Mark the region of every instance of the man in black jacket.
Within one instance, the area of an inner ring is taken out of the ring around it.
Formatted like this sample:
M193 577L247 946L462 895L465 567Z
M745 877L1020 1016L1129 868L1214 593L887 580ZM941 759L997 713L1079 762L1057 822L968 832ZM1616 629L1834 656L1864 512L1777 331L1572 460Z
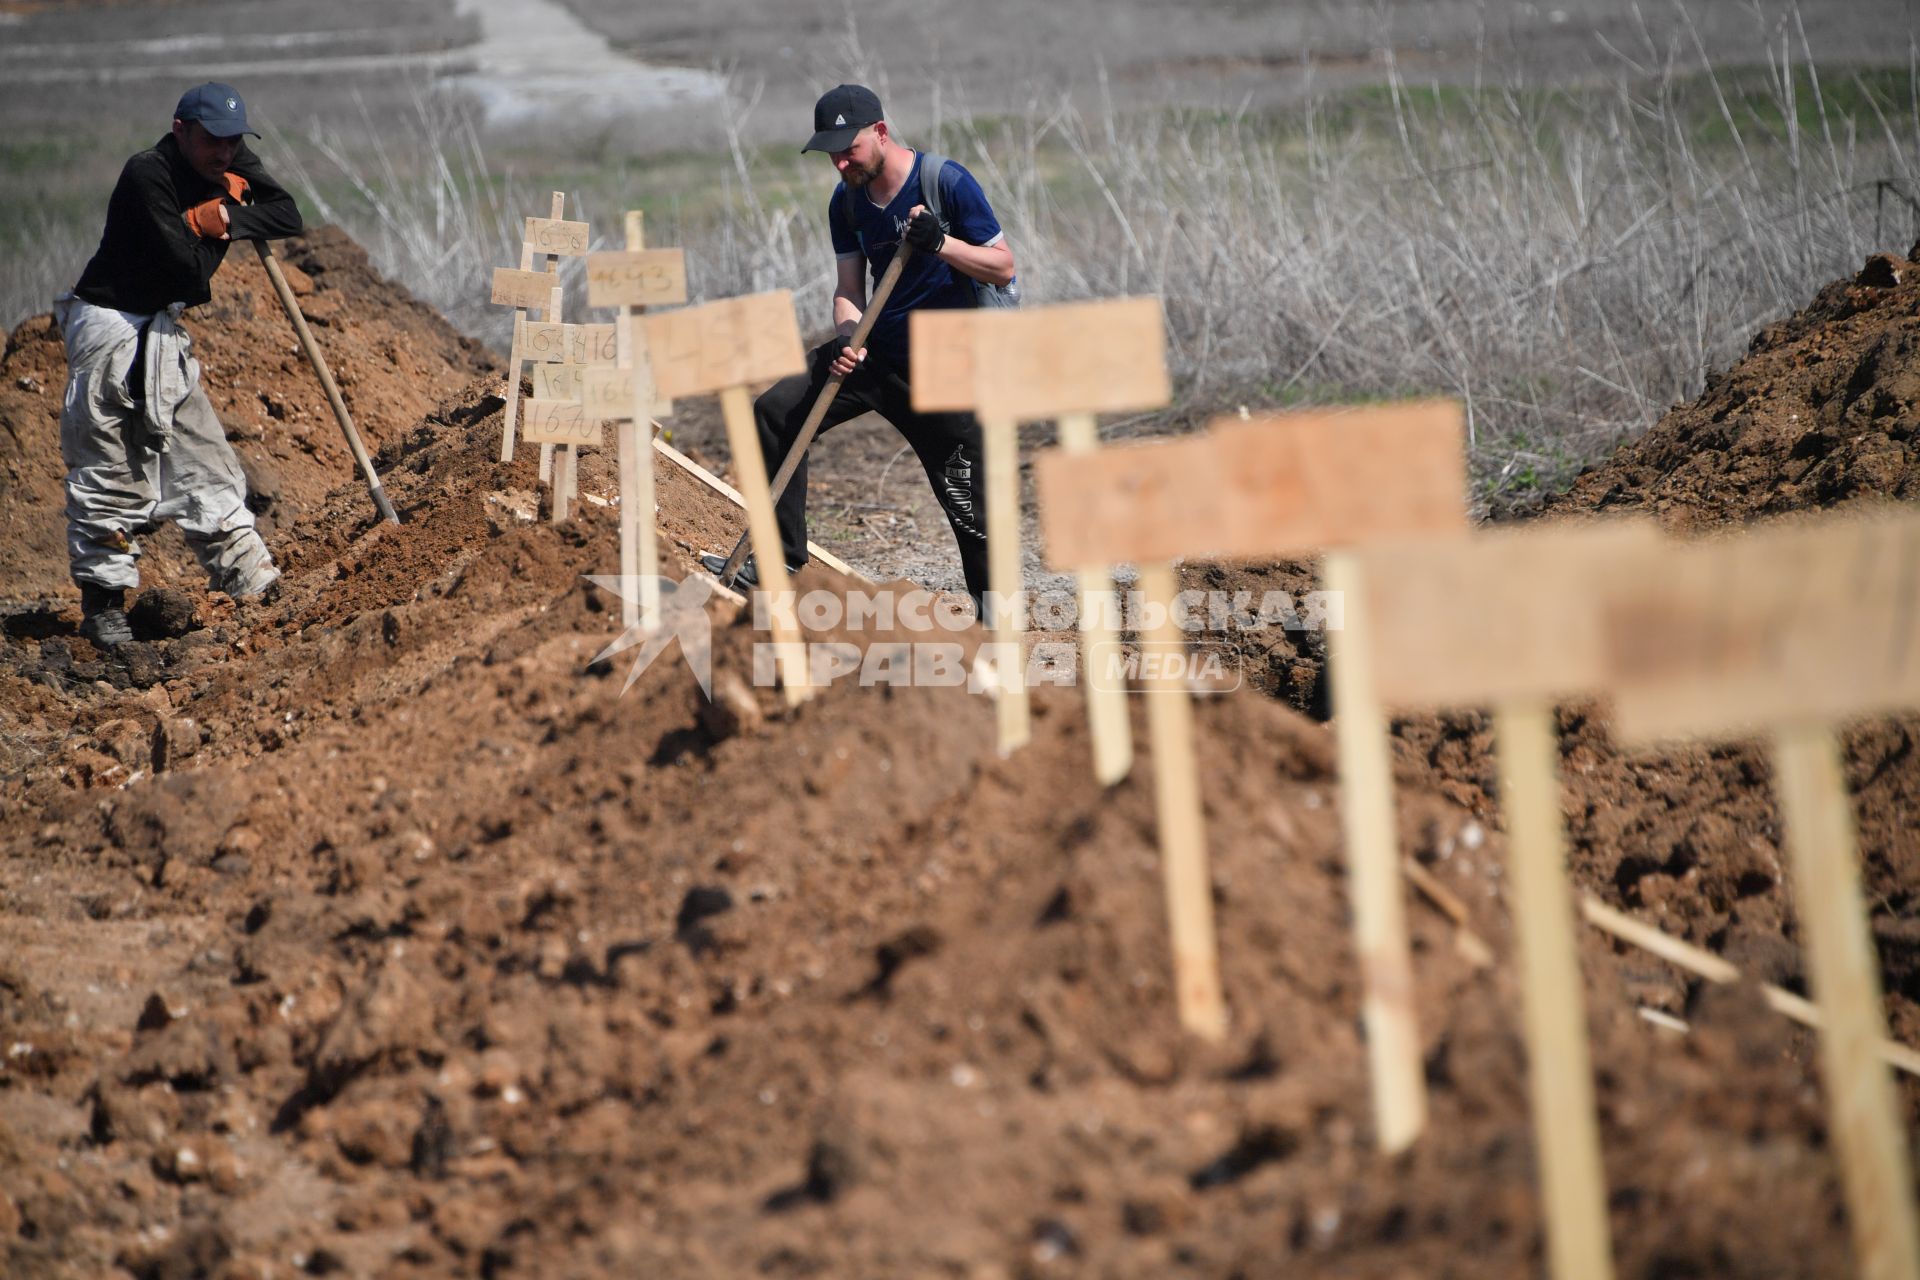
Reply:
M130 641L123 593L138 584L136 537L169 519L177 522L214 588L241 600L268 592L280 576L247 508L244 475L200 383L188 336L177 324L181 310L210 300L210 281L234 239L278 238L298 233L303 225L293 198L266 173L243 139L250 131L244 103L231 87L209 82L181 97L169 135L127 161L111 196L102 241L72 292L56 300L55 313L66 341L70 372L61 417L71 572L82 593L84 634L104 648Z

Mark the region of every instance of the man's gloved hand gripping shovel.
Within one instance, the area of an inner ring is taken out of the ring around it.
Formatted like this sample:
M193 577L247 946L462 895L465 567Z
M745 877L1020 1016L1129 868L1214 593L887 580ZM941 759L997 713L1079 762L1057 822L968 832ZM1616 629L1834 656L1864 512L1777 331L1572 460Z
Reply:
M315 371L349 447L367 483L375 506L385 520L397 524L401 522L386 494L333 377L298 305L278 261L265 239L252 241L281 303L296 331L301 347Z
M771 500L777 503L814 438L825 415L846 379L835 374L824 386L811 408L802 428L770 484ZM886 304L907 260L914 252L913 244L903 240L876 288L846 346L858 351L864 347L871 329ZM730 588L749 550L750 534L744 531L716 577L724 585Z

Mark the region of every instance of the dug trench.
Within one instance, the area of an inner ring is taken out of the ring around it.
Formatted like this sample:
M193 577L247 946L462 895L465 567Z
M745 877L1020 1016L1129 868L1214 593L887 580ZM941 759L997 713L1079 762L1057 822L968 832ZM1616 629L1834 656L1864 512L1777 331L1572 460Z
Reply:
M1329 733L1289 706L1318 683L1313 651L1244 646L1250 672L1271 692L1200 700L1200 751L1231 1034L1216 1048L1183 1037L1173 1018L1150 781L1144 764L1111 792L1092 783L1081 705L1072 690L1036 690L1034 743L1000 760L990 703L963 687L830 687L795 712L754 682L751 621L714 602L711 701L671 651L626 690L627 663L594 658L618 630L619 604L582 576L615 571L610 462L588 454L575 520L546 522L530 450L499 464L499 367L370 270L354 246L325 233L287 254L406 524L378 527L255 265L227 267L198 329L210 393L271 498L269 539L289 578L277 605L244 613L201 591L180 543L151 539L137 653L107 661L79 639L61 551L57 434L60 346L43 319L14 331L0 377L8 612L0 661L0 1269L10 1276L389 1275L1520 1276L1538 1274L1542 1245L1487 731L1474 714L1398 726L1403 846L1459 897L1496 960L1479 962L1451 922L1416 901L1411 918L1433 1125L1406 1156L1373 1151ZM1852 1265L1810 1045L1746 988L1707 988L1591 934L1581 938L1619 1269L1626 1276L1833 1276ZM1763 758L1740 748L1621 758L1594 714L1563 711L1563 765L1581 885L1793 986L1800 972ZM1849 739L1895 1034L1917 1035L1911 723L1861 728ZM1691 406L1573 491L1657 506L1669 465L1753 367L1818 334L1831 354L1919 325L1920 293L1899 282L1796 320ZM658 518L671 572L732 539L738 513L685 470L663 468ZM1749 422L1826 383L1780 372L1740 402ZM1190 582L1302 582L1301 566L1192 566ZM1911 431L1914 409L1890 390L1876 431ZM1639 1006L1684 1016L1685 1036L1649 1027ZM1858 452L1843 408L1827 456ZM1831 377L1851 386L1860 359L1828 354ZM816 567L808 586L849 587Z

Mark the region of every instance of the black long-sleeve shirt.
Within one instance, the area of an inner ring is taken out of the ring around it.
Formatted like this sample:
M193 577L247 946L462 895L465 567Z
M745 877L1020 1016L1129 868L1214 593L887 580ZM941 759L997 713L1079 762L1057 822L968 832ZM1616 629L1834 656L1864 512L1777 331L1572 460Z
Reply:
M74 291L83 300L98 306L146 315L180 302L195 306L211 298L209 283L232 241L201 238L191 231L182 217L187 209L226 192L224 185L202 178L186 162L172 134L127 160L110 199L102 240ZM249 181L251 204L228 204L230 240L281 238L299 233L304 225L293 197L270 176L243 140L230 170Z

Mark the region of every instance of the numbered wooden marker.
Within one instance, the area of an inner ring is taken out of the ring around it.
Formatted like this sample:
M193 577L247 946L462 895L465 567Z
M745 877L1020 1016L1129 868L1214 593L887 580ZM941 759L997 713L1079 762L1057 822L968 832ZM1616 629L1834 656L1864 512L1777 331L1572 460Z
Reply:
M1356 601L1367 617L1368 658L1381 701L1396 709L1494 704L1501 802L1507 815L1513 920L1520 954L1532 1105L1553 1274L1562 1278L1611 1275L1612 1263L1571 885L1566 873L1553 699L1597 691L1606 674L1599 630L1607 587L1643 573L1666 554L1665 545L1649 524L1566 526L1401 545L1377 545L1354 554L1365 584Z
M497 268L493 273L490 301L495 304L530 310L542 310L546 308L553 281L547 272L527 269Z
M783 605L793 598L748 390L749 384L771 381L805 371L805 360L790 292L784 290L729 299L644 317L641 328L652 363L657 392L675 398L718 392L751 534L761 590L770 593L777 659L788 704L796 705L810 696L806 657L795 612Z
M520 245L520 268L502 267L493 273L493 302L513 306L513 345L507 354L507 409L499 443L499 462L513 462L513 446L520 422L520 366L530 359L552 359L547 355L527 355L526 348L530 327L540 331L541 345L557 340L546 326L561 326L561 256L587 251L586 223L565 223L560 219L567 203L563 192L553 192L553 217L526 219L526 236ZM553 490L553 520L564 520L574 481L572 445L568 445L560 482ZM553 443L540 443L540 480L553 477ZM528 311L545 311L542 324L528 324ZM544 272L533 269L536 255L548 257Z
M523 436L531 442L562 444L577 447L598 447L602 437L600 419L588 416L583 405L578 400L551 400L529 399L524 403Z
M580 375L579 395L591 412L607 420L634 419L637 409L643 419L671 415L674 401L656 393L650 373L638 384L630 367L595 367L576 371Z
M1057 566L1130 560L1146 565L1202 554L1257 556L1305 552L1374 538L1453 533L1465 527L1465 469L1460 408L1436 401L1351 411L1218 420L1205 435L1074 456L1064 451L1041 453L1034 467L1050 564ZM1424 1077L1401 892L1387 731L1363 649L1369 630L1332 624L1329 637L1343 792L1342 811L1365 993L1363 1003L1378 1142L1386 1151L1400 1151L1420 1135L1426 1116ZM1326 586L1353 598L1365 575L1336 551L1326 557Z
M533 364L531 369L532 395L533 399L583 401L584 375L589 371L583 365L542 363Z
M681 249L630 249L625 252L604 252L588 255L587 272L589 305L594 307L679 305L688 300L684 253Z
M493 271L492 302L513 307L513 345L507 349L507 389L503 395L508 407L499 436L499 462L513 462L513 446L520 422L520 365L526 362L520 353L520 341L526 330L526 312L546 310L548 320L561 320L552 271L534 271L534 246L522 239L519 267L502 267ZM552 192L556 218L566 198L559 192ZM548 259L557 267L560 259Z
M523 357L526 361L583 365L614 365L618 359L616 325L608 324L527 323L523 335Z
M985 456L990 618L1001 679L996 703L1001 754L1010 754L1030 738L1030 716L1024 673L1024 592L1020 544L1017 423L1062 417L1062 434L1077 451L1093 448L1092 413L1157 408L1170 399L1162 310L1157 299L1131 298L1012 311L921 311L910 315L914 406L923 411L975 410L981 423ZM1097 775L1107 785L1126 775L1132 757L1122 688L1109 681L1087 680L1086 685ZM1104 561L1084 560L1074 567L1081 587L1082 669L1112 648L1111 630L1098 625L1110 616L1111 576Z
M525 220L524 241L533 246L535 252L557 256L580 256L588 253L590 240L589 223L530 217Z
M1681 736L1730 737L1761 728L1770 732L1776 782L1814 995L1824 1028L1819 1040L1824 1083L1861 1274L1872 1280L1913 1280L1920 1275L1920 1235L1907 1133L1880 1046L1887 1033L1878 962L1861 887L1855 825L1833 725L1848 717L1920 707L1920 517L1828 518L1679 550L1642 578L1610 593L1605 620L1605 653L1616 702L1614 732L1627 743Z

